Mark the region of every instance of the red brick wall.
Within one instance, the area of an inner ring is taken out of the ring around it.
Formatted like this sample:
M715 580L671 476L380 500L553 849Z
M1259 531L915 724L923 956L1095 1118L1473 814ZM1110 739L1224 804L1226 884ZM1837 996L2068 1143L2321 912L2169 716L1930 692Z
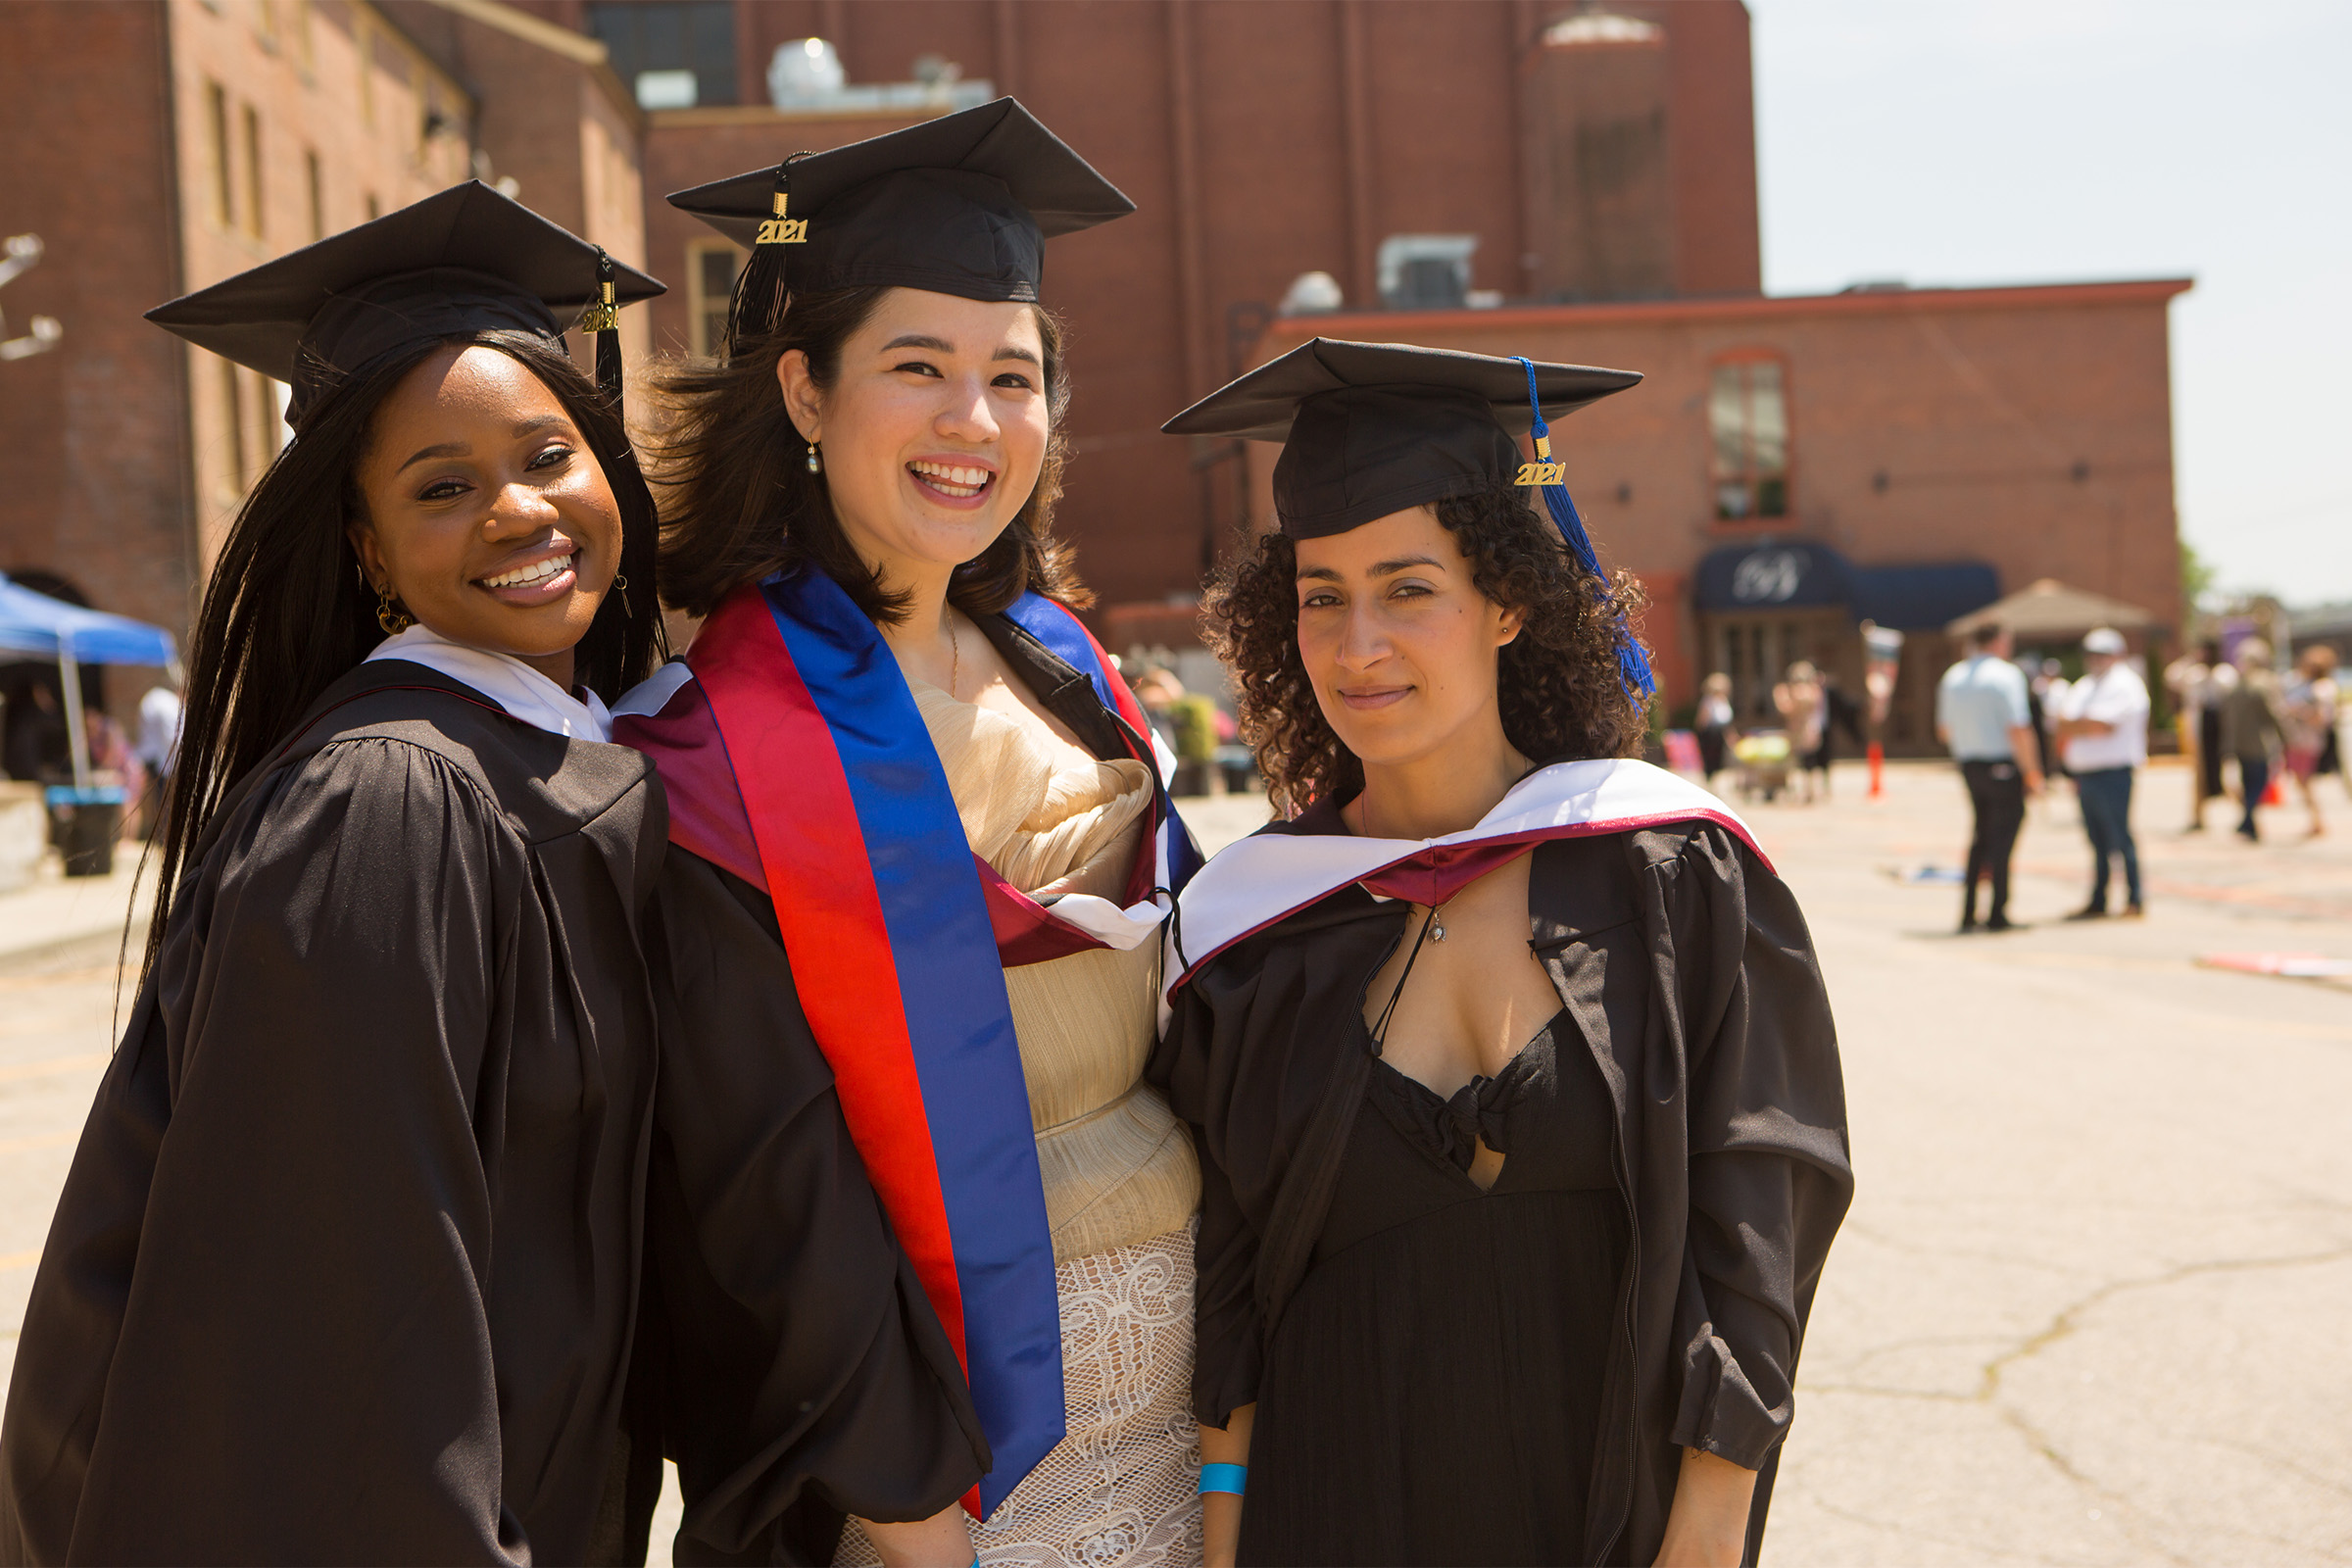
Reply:
M11 71L0 107L0 234L38 233L48 248L41 264L0 290L12 336L22 336L35 313L59 318L65 337L53 352L0 365L0 426L8 437L7 482L0 485L0 570L47 569L78 583L98 607L180 629L187 612L191 579L183 390L173 342L137 313L174 293L176 221L172 133L166 93L165 12L138 0L90 0L77 5L0 5L0 59L39 68Z
M1205 552L1238 521L1231 466L1196 471L1192 447L1157 435L1159 422L1241 368L1262 315L1303 270L1331 270L1355 303L1371 298L1375 247L1390 232L1477 232L1474 285L1519 296L1530 288L1519 78L1524 53L1558 7L1512 3L1370 4L1360 0L906 0L878 7L828 0L770 0L739 10L741 108L652 115L646 159L648 263L674 290L651 315L658 342L680 348L687 340L686 244L708 233L662 203L664 192L906 122L764 114L764 68L778 43L814 34L833 41L854 83L906 79L917 54L938 52L1014 94L1140 204L1136 216L1053 244L1046 294L1070 326L1075 390L1070 428L1077 452L1061 513L1087 577L1107 601L1157 599L1196 588ZM1652 9L1669 29L1674 287L1756 288L1752 135L1746 104L1746 15L1739 0L1691 0ZM533 14L576 27L585 16L577 0L531 0Z

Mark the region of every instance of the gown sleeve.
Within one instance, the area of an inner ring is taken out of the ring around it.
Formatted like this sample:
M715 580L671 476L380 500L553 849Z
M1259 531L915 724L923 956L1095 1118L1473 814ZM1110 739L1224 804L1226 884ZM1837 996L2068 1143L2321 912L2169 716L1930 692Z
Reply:
M679 1467L686 1515L675 1547L678 1562L829 1558L841 1512L885 1522L926 1518L958 1499L984 1473L988 1453L953 1348L891 1227L849 1134L830 1071L808 1024L765 895L673 845L656 898L655 971L664 1054L658 1107L648 1229L666 1345L661 1359L665 1441Z
M525 1562L530 1548L502 1502L500 1415L484 1300L508 1016L496 980L524 872L522 848L488 801L442 760L398 742L361 741L321 749L231 829L200 867L95 1106L57 1216L24 1332L23 1398L11 1398L9 1480L29 1555L94 1562Z
M1802 1328L1834 1235L1851 1199L1852 1179L1834 1018L1805 922L1788 886L1728 836L1714 830L1694 837L1681 858L1672 921L1689 1064L1689 1226L1676 1326L1682 1392L1669 1440L1760 1470L1786 1433L1792 1415L1792 1386Z
M1173 1111L1191 1127L1200 1157L1202 1199L1196 1248L1195 1416L1204 1424L1222 1429L1235 1410L1255 1401L1262 1373L1263 1329L1255 1296L1260 1235L1238 1198L1225 1161L1232 1133L1229 1116L1217 1114L1217 1083L1231 1074L1232 1042L1217 1050L1218 1010L1199 985L1178 991L1172 1014L1148 1075L1166 1092Z

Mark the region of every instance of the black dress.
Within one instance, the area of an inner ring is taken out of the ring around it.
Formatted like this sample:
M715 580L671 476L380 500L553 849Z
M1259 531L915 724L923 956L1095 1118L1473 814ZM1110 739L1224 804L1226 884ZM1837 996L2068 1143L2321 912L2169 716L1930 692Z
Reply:
M1273 1339L1255 1419L1239 1560L1272 1564L1510 1564L1578 1562L1584 1550L1588 1495L1629 1226L1610 1163L1613 1120L1607 1089L1564 1009L1494 1078L1480 1077L1447 1100L1383 1061L1374 1066L1343 1157L1339 1183L1305 1274ZM1467 1174L1479 1138L1506 1157L1493 1188L1482 1191Z

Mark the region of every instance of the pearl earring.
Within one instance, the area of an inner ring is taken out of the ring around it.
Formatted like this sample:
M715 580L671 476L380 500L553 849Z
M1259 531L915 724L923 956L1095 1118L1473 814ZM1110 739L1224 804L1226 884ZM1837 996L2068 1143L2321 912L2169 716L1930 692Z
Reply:
M822 466L818 446L811 441L808 446L806 464L808 471L812 474L822 473Z

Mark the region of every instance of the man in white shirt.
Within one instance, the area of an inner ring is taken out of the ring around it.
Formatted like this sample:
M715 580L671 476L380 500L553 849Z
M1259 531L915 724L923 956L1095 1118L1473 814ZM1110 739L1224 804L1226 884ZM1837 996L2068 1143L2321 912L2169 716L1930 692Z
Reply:
M1991 901L1985 930L2000 931L2014 927L2007 914L2010 865L2028 796L2041 789L2037 737L2032 723L2026 676L2009 659L2011 647L2006 629L1989 623L1971 632L1971 656L1947 669L1937 687L1936 733L1958 761L1970 796L1974 820L1959 931L1975 932L1978 881L1989 880Z
M2085 675L2071 686L2060 704L2058 733L2064 763L2077 784L2084 828L2094 856L2093 886L2086 906L2068 919L2106 918L2111 858L2123 858L2128 895L2127 917L2139 917L2144 909L2140 875L2129 816L2135 770L2145 763L2150 700L2142 679L2123 659L2127 647L2119 631L2102 626L2083 638Z

